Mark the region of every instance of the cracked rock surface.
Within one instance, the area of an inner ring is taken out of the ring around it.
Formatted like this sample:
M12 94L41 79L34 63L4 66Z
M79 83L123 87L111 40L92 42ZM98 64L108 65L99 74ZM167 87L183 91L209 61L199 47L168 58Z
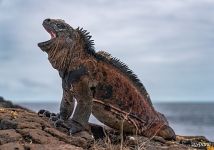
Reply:
M13 108L0 108L0 146L1 144L0 149L29 149L33 150L44 149L72 149L80 150L83 148L87 148L87 140L79 137L73 137L59 131L51 126L52 125L48 122L49 121L39 117L36 113L30 112L26 110Z
M120 133L108 128L104 128L101 126L90 124L90 128L91 132L83 131L72 136L68 135L66 130L61 128L56 129L50 121L45 117L39 117L36 113L24 108L20 106L14 105L8 101L4 101L0 96L0 150L81 150L85 149L96 150L117 150L121 149L126 150L139 150L143 149L150 150L183 150L204 149L208 147L194 147L193 144L197 145L198 143L207 144L214 144L203 137L189 137L177 136L177 141L166 141L163 139L155 137L151 139L141 136L131 136L125 135L121 136ZM93 135L94 138L92 138L92 133Z

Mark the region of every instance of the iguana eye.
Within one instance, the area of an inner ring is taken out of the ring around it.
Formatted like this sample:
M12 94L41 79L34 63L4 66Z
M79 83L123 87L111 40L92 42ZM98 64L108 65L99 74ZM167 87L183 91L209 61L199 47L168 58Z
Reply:
M57 27L60 29L65 29L65 26L62 24L57 24Z

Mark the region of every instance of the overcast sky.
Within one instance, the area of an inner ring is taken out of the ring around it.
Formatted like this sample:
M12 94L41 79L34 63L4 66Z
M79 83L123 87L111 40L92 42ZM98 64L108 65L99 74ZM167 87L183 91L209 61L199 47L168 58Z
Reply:
M79 26L90 31L95 43L96 50L104 50L119 58L129 66L141 80L150 94L153 102L168 101L172 102L179 101L191 102L194 101L201 102L214 100L214 19L214 1L210 0L123 0L96 0L90 1L86 0L82 1L67 0L63 1L51 0L18 0L14 1L10 0L0 0L0 95L8 99L16 101L50 101L55 102L61 100L61 81L56 70L52 68L47 59L47 55L37 47L37 43L48 40L51 37L46 33L41 24L45 18L61 18L75 28Z

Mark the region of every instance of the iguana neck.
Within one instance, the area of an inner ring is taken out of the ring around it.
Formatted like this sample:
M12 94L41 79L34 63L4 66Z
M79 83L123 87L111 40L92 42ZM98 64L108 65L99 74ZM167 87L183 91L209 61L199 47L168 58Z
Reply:
M82 44L76 43L73 44L60 46L60 45L56 43L57 44L52 45L52 46L49 52L48 53L48 58L53 67L59 71L60 72L67 72L71 70L73 70L82 64L86 58L87 59L89 56L89 54L87 54L83 47L79 46Z

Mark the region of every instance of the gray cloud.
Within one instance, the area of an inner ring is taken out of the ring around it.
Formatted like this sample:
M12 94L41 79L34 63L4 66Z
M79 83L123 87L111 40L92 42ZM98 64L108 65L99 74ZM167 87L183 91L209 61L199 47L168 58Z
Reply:
M48 17L53 18L63 18L70 24L75 27L81 26L90 31L93 36L97 50L105 50L111 53L129 65L144 83L154 101L205 100L213 100L213 79L214 71L213 67L214 61L212 57L214 54L213 47L214 15L214 2L207 0L201 0L197 1L189 0L185 1L175 0L166 0L164 4L161 0L152 1L146 0L109 1L105 0L85 1L69 1L67 0L62 2L49 0L45 1L40 0L36 1L31 0L27 1L21 0L17 1L5 0L1 0L0 3L0 74L0 94L9 98L18 100L53 99L59 99L61 95L60 80L57 73L48 62L46 55L38 49L37 42L48 40L49 36L44 30L41 25L43 19Z

